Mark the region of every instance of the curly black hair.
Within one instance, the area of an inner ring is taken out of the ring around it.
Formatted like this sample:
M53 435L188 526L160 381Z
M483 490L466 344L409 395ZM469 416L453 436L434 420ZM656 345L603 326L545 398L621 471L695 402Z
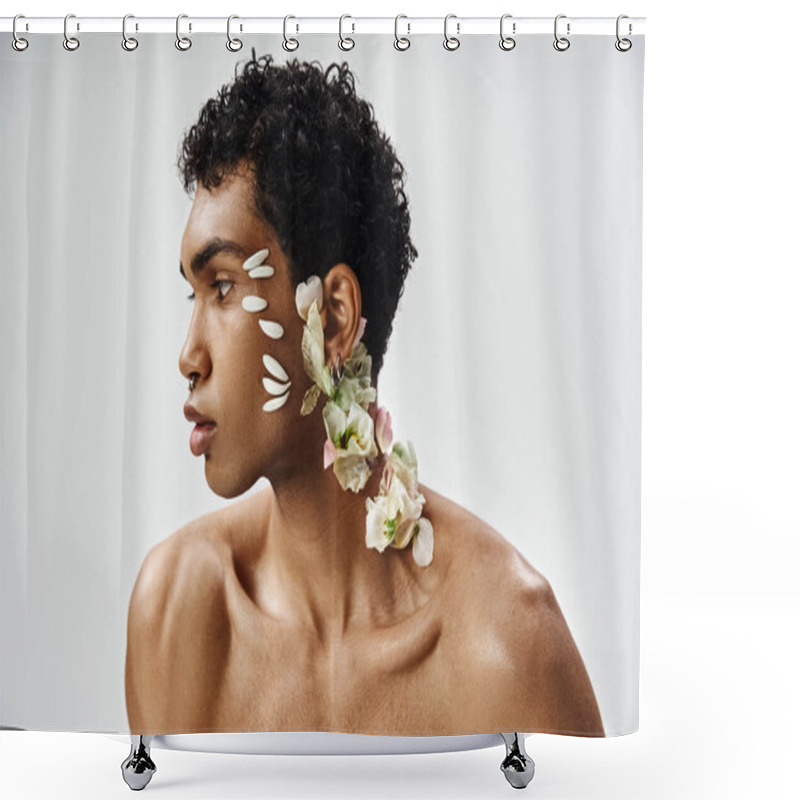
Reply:
M291 61L278 67L269 54L257 59L254 47L251 59L237 64L233 80L207 101L180 145L178 167L185 191L191 195L198 183L212 189L244 163L254 169L255 209L273 231L286 256L294 286L315 274L323 278L338 261L348 263L358 278L362 296L362 314L368 319L363 340L372 358L373 383L381 370L394 318L412 260L419 255L411 242L409 204L403 185L404 169L389 139L377 126L372 105L356 95L354 76L347 63L331 64L323 73L321 63Z

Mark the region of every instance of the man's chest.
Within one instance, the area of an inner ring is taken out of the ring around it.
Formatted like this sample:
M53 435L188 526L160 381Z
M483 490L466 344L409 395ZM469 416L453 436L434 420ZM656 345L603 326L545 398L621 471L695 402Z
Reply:
M459 678L456 654L452 651L446 627L438 620L420 618L418 625L393 626L369 637L347 639L322 647L312 638L273 629L243 631L232 637L229 651L220 680L211 727L222 730L332 730L391 735L426 735L451 732L470 694Z

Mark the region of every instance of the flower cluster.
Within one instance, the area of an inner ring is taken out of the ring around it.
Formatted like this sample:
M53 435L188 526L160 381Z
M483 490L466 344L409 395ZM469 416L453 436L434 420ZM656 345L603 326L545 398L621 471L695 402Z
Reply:
M426 499L418 490L416 455L410 440L405 447L398 442L393 444L390 413L380 406L374 425L367 408L377 399L376 390L371 385L372 360L361 340L367 320L362 316L352 354L342 364L336 379L325 363L324 336L320 314L323 298L322 280L316 275L296 287L296 304L298 313L305 322L302 343L304 367L312 382L303 399L301 414L306 415L313 411L322 392L329 398L322 413L327 435L323 450L323 465L326 470L331 464L341 486L356 493L361 491L369 478L379 453L388 453L377 497L367 498L366 545L382 552L388 546L402 549L412 542L413 557L421 567L431 563L433 554L433 527L429 520L420 516Z

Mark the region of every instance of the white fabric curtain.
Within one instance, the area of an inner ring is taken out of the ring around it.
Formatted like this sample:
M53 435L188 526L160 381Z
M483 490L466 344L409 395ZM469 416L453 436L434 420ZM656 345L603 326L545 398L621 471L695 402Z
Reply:
M389 35L365 35L344 55L335 35L305 38L297 54L286 54L278 36L251 37L240 53L229 53L218 36L197 37L189 51L177 52L172 34L153 34L132 54L121 49L119 34L87 34L78 52L66 53L60 35L40 35L24 54L5 46L0 55L0 377L2 453L0 463L0 721L5 726L44 730L127 732L124 686L127 605L133 584L147 550L191 519L230 502L211 493L200 461L191 455L182 408L188 389L177 363L192 312L178 268L180 240L192 202L179 183L176 162L179 142L207 98L229 79L252 47L275 58L348 62L406 168L416 259L406 283L380 379L381 403L391 409L394 433L415 443L421 481L477 514L503 535L550 581L592 681L608 736L638 728L639 634L642 140L643 36L624 54L614 48L614 35L576 36L568 53L556 52L548 35L524 37L510 53L499 50L496 36L470 36L455 53L445 51L440 36L417 36L408 52L398 54Z

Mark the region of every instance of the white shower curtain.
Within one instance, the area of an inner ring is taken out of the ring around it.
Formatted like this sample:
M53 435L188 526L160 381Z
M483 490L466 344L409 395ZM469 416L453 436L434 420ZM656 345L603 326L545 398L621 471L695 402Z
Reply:
M0 60L0 710L2 727L128 733L124 678L127 618L132 590L147 552L190 521L235 501L215 495L205 480L202 459L190 454L183 409L188 387L178 362L193 315L177 265L192 198L182 188L176 165L180 142L204 105L254 51L282 64L290 60L347 63L405 169L413 242L419 254L406 279L380 377L380 404L390 410L395 438L414 442L421 482L469 511L503 536L550 583L592 684L606 737L638 728L641 360L642 118L644 36L621 53L612 34L573 36L569 51L557 52L551 35L522 36L513 50L502 52L496 35L466 37L454 53L442 47L442 36L418 35L407 52L396 51L389 35L359 35L352 51L341 52L335 35L303 38L295 54L282 50L280 35L246 36L238 54L226 50L223 36L196 36L189 51L179 52L172 34L149 34L133 53L121 49L119 34L85 34L77 51L66 52L61 35L37 35L24 53L4 45ZM303 374L296 376L293 399L304 396ZM245 493L264 491L264 478Z

